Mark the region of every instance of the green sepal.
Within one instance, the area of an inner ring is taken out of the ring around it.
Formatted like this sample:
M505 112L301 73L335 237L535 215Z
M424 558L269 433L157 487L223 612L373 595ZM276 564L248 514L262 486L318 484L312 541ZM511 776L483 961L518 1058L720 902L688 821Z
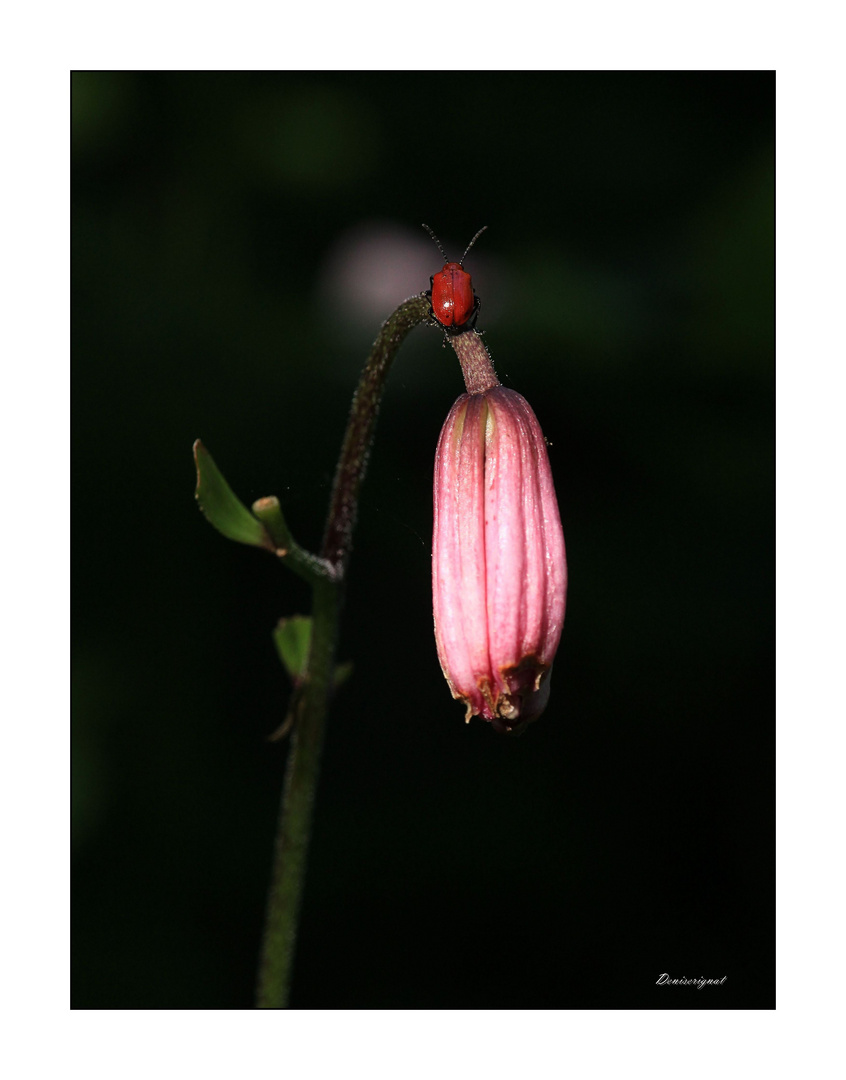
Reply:
M209 522L224 536L235 541L275 551L275 546L266 528L235 495L202 442L198 438L193 448L197 474L197 485L195 495L202 512Z

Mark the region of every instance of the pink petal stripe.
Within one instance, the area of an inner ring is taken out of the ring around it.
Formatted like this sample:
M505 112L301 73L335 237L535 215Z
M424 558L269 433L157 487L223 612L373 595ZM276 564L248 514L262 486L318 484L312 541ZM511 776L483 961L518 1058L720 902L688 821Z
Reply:
M433 590L435 629L439 660L453 694L468 702L474 713L481 713L485 705L479 683L484 680L491 682L488 648L485 572L484 491L484 432L488 409L483 395L463 395L455 403L442 430L436 457L435 479L433 561Z
M525 399L514 391L497 387L486 394L490 411L486 465L486 537L489 651L497 688L501 693L518 692L529 688L554 657L563 624L566 589L566 565L563 535L545 442L537 419ZM507 678L507 671L522 666L520 671Z

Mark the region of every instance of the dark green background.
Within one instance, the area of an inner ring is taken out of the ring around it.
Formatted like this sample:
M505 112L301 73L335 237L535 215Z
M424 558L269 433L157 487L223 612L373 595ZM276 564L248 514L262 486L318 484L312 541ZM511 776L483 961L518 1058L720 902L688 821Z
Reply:
M288 688L269 636L277 617L306 609L305 587L265 554L224 541L196 511L191 444L200 435L243 500L278 493L300 541L316 547L354 380L386 310L352 319L326 281L342 240L390 228L409 246L430 244L416 292L441 263L418 223L429 222L455 258L482 223L490 226L467 263L483 301L480 323L502 379L530 399L549 439L568 549L571 593L548 713L520 740L501 738L451 700L435 657L429 592L432 458L440 426L462 386L457 362L434 329L418 328L401 352L389 382L361 506L340 655L356 666L330 717L293 994L297 1007L770 1007L774 1006L774 76L769 73L76 74L73 78L73 1004L77 1007L249 1007L285 751L264 738L282 719ZM655 987L660 973L729 978L720 989Z

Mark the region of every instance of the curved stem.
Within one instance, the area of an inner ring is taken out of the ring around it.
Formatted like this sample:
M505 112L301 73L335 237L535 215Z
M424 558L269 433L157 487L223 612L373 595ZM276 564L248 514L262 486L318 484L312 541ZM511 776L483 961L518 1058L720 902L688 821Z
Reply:
M397 350L412 328L429 318L429 302L423 295L406 300L382 326L359 380L338 461L319 563L332 569L330 575L315 574L311 577L313 593L312 633L309 657L295 708L295 718L280 811L259 974L257 1004L261 1008L287 1007L290 984L326 715L336 667L336 653L344 576L350 555L360 487L363 480L386 376ZM274 524L280 540L288 541L289 536L281 531L274 506L259 506L261 518ZM304 562L293 567L310 573L321 568ZM283 544L286 556L294 551Z
M428 319L429 301L422 295L411 298L400 305L382 327L363 370L356 390L335 476L321 552L323 557L336 565L342 576L349 558L359 490L365 471L386 376L398 348L412 328Z

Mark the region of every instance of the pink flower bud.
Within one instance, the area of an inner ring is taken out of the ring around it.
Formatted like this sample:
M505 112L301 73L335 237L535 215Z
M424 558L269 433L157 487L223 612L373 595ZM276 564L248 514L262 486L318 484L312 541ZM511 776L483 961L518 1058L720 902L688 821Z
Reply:
M466 703L466 721L479 714L500 731L516 731L541 714L549 697L550 670L561 634L565 610L567 576L564 539L544 437L530 405L520 394L497 385L481 392L461 395L452 407L441 433L436 455L434 491L433 586L435 632L440 664L454 697Z

